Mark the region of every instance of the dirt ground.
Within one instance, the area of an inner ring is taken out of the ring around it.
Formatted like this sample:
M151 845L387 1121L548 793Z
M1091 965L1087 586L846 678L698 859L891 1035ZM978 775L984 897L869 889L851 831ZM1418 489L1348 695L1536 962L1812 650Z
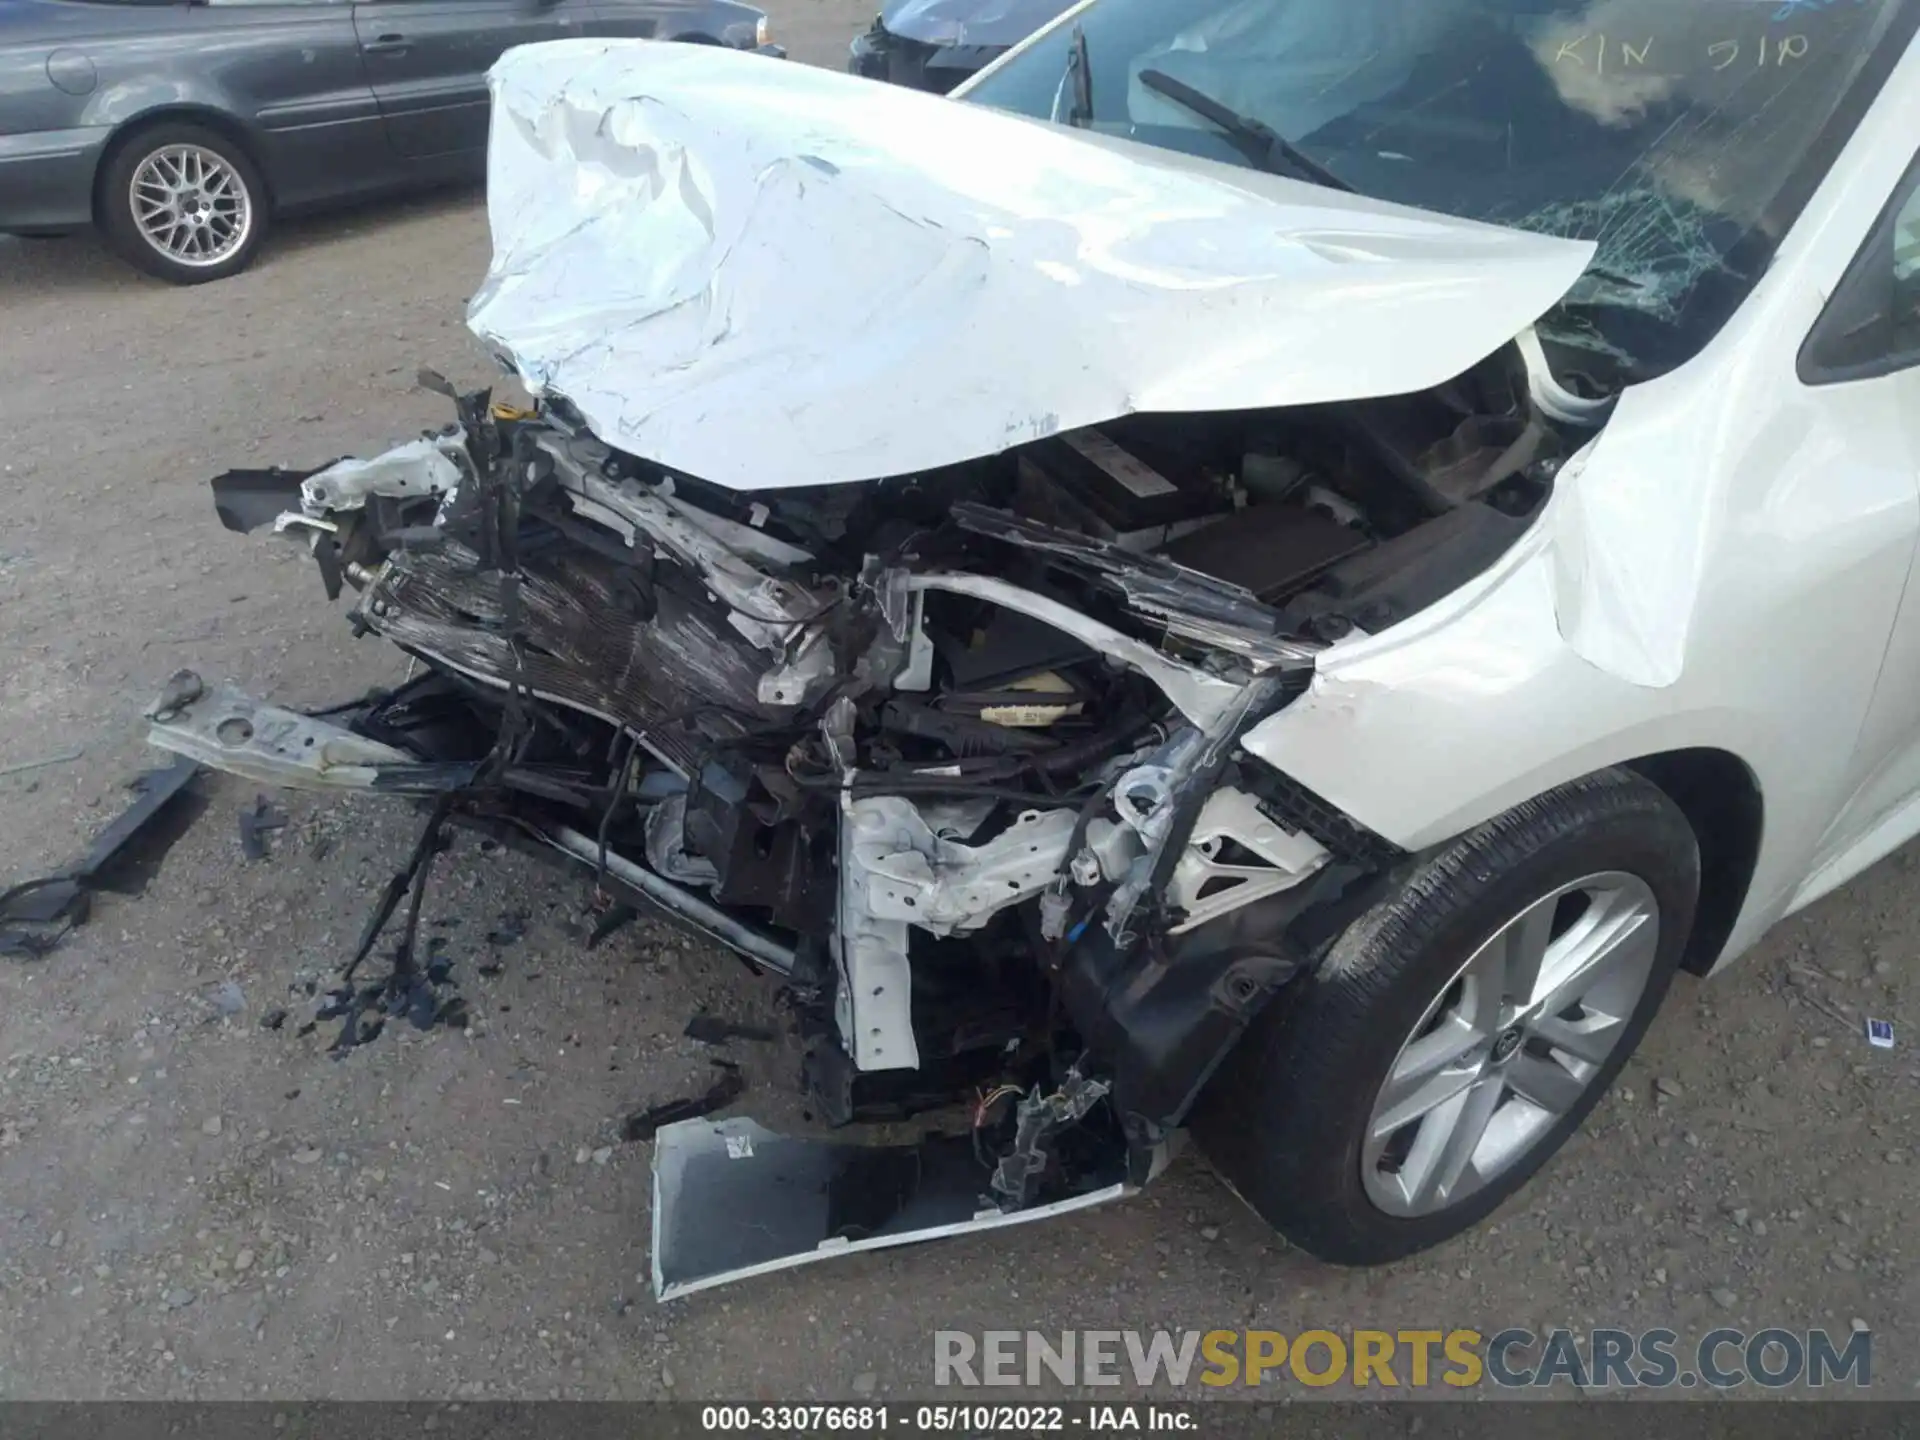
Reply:
M222 780L140 897L103 899L90 924L42 961L0 961L0 1397L907 1397L931 1391L933 1330L986 1328L1619 1325L1874 1328L1876 1391L1909 1394L1920 1315L1913 1265L1916 988L1920 882L1908 851L1784 926L1732 973L1704 985L1684 978L1621 1086L1565 1154L1484 1231L1423 1259L1369 1274L1328 1270L1279 1244L1194 1158L1121 1207L1004 1233L838 1261L660 1307L647 1294L650 1147L619 1139L620 1118L643 1104L705 1086L711 1051L679 1036L699 1008L778 1025L770 988L708 949L642 925L586 950L582 887L465 839L443 863L427 904L473 1014L470 1030L396 1028L339 1061L296 1027L417 830L406 808L290 798L269 859L243 860L235 818L252 791ZM445 417L411 381L419 364L475 381L487 373L461 322L488 248L478 200L455 194L283 228L251 274L198 290L138 279L86 240L0 247L0 469L10 496L0 538L0 770L79 749L81 757L0 778L0 876L31 874L63 860L124 803L123 782L149 763L138 716L167 675L183 665L295 705L338 699L396 673L390 650L353 640L304 557L217 527L203 482L229 465L308 464L397 441ZM834 63L873 0L783 0L774 18L799 58ZM741 1108L769 1124L793 1123L796 1046L734 1045L752 1087ZM1859 1033L1865 1013L1894 1020L1904 1048L1871 1050Z

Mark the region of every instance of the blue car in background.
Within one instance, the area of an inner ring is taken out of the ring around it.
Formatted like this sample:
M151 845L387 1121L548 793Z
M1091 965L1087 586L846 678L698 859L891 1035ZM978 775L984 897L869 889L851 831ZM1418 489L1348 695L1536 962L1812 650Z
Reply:
M848 69L859 75L944 94L1068 9L1075 0L889 0L871 29L854 40Z

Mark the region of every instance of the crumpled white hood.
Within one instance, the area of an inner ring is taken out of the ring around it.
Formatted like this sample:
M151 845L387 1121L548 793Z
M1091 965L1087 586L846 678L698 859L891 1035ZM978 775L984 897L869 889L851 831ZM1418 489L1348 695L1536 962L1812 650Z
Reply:
M948 464L1137 411L1197 412L1311 403L1413 391L1450 379L1504 343L1562 298L1591 257L1591 246L1465 222L1033 121L841 74L709 47L575 40L514 48L495 65L488 201L495 257L468 319L535 392L565 397L603 440L655 462L736 489L764 489L868 479Z

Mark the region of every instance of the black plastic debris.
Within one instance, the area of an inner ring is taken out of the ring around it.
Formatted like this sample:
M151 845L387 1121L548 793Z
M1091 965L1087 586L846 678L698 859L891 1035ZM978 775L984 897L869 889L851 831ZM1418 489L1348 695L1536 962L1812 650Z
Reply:
M639 913L635 907L622 903L616 903L607 909L596 921L586 941L586 948L591 950L636 919Z
M280 514L300 508L300 483L319 471L291 471L274 468L262 470L233 470L216 477L211 482L216 512L224 529L241 534L270 525Z
M384 1028L384 1019L378 1018L366 1019L357 1007L347 1011L341 1030L328 1050L337 1058L360 1045L367 1043L378 1037Z
M343 985L325 993L311 1021L298 1028L298 1035L310 1034L318 1023L337 1019L343 1023L329 1049L336 1058L381 1036L389 1020L403 1021L421 1032L444 1026L464 1030L471 1017L466 1003L455 987L452 961L438 958L424 967L412 964L399 965L385 978L356 987Z
M0 955L32 959L45 955L88 918L93 892L139 893L160 858L194 820L203 804L177 803L200 770L198 764L183 757L164 767L141 774L129 785L137 798L95 838L85 855L53 873L0 890Z
M432 986L423 976L416 976L405 990L393 996L390 1003L392 1009L397 1010L416 1030L425 1031L432 1028L439 1003Z
M453 797L443 794L436 800L405 867L388 881L364 927L353 955L341 969L342 985L328 992L312 1021L297 1032L305 1036L319 1020L343 1018L343 1026L329 1050L337 1060L383 1033L386 1016L405 1016L419 1029L445 1023L466 1026L468 1012L457 996L440 997L435 981L421 969L415 955L427 880L433 858L447 847L446 823ZM412 892L388 978L354 990L354 975L408 893ZM441 971L451 988L451 963ZM429 955L436 949L430 938Z
M35 959L51 951L69 930L85 922L90 908L90 895L79 882L58 876L26 883L0 894L0 942L0 955Z
M448 938L443 935L432 935L427 939L426 976L435 985L447 985L451 980L453 961L446 953Z
M711 1063L718 1072L711 1086L701 1095L681 1098L657 1104L627 1117L623 1127L623 1137L630 1142L650 1141L662 1127L682 1121L701 1118L726 1107L746 1092L746 1083L738 1065L725 1061L716 1060Z
M276 1007L266 1012L261 1018L260 1022L261 1028L277 1031L282 1029L288 1016L288 1011L283 1007Z
M495 926L486 933L485 940L490 946L501 947L517 943L525 937L530 916L523 910L501 912Z
M344 1025L329 1050L336 1058L379 1037L388 1020L403 1020L419 1032L441 1027L464 1029L470 1022L470 1010L456 987L454 959L444 954L445 936L429 936L424 963L414 958L405 944L395 951L393 968L386 978L358 985L344 984L324 993L313 1021L341 1019ZM300 1034L310 1033L311 1025L301 1027Z
M286 814L270 803L264 794L257 794L252 802L240 811L238 819L239 838L244 857L251 862L266 858L269 853L267 837L271 832L285 827L289 823Z
M325 1021L338 1018L349 1013L356 1008L357 996L351 988L340 988L328 991L313 1017L317 1021Z
M741 1040L768 1044L776 1040L776 1032L766 1027L700 1013L689 1020L684 1031L686 1037L708 1044L722 1044L734 1040Z

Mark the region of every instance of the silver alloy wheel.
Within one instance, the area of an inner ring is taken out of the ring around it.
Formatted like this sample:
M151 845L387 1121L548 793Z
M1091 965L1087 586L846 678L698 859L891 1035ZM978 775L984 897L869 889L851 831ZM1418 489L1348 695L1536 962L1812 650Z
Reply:
M1651 890L1637 875L1608 871L1578 880L1536 901L1497 930L1443 987L1404 1041L1374 1102L1360 1156L1367 1196L1379 1209L1403 1218L1430 1215L1460 1203L1523 1158L1580 1100L1621 1039L1645 990L1659 945L1660 910Z
M216 152L195 144L166 144L142 159L129 182L129 202L136 229L151 247L174 262L196 268L210 267L228 259L245 244L253 228L253 202L245 183L232 164Z

